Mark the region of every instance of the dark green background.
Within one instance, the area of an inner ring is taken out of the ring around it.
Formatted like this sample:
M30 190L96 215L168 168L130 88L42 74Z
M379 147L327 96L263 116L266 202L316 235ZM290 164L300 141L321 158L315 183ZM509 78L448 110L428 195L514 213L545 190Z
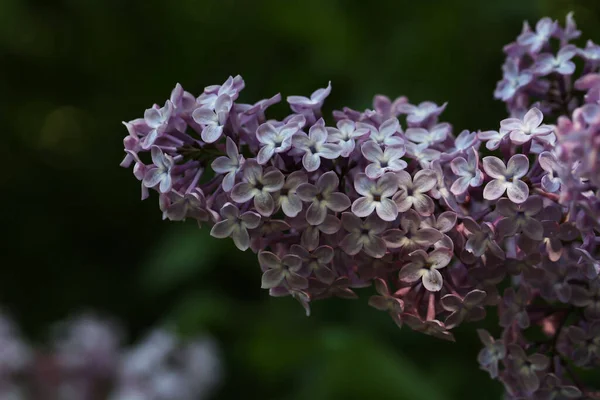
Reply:
M43 341L47 325L74 312L90 308L115 314L128 326L133 340L155 323L172 323L186 336L207 331L221 343L227 373L216 398L307 399L500 399L501 387L478 369L475 358L480 346L472 325L456 330L456 345L396 328L391 318L365 305L371 289L362 290L360 301L329 300L315 303L309 319L292 299L270 299L260 288L260 272L252 252L239 253L229 240L214 240L192 223L162 222L156 195L141 203L139 183L129 171L119 167L125 130L120 121L137 118L155 102L163 104L177 81L197 96L205 85L222 83L229 75L242 74L247 86L239 100L250 103L277 93L306 95L332 81L333 90L325 106L326 112L346 106L359 109L369 107L373 94L407 95L411 101L450 102L443 118L454 124L456 130L494 129L505 115L503 105L491 97L503 62L502 46L517 37L524 19L534 22L547 14L561 20L572 9L585 37L600 41L600 7L597 1L454 0L450 1L337 1L315 0L216 1L100 0L0 0L0 120L4 145L0 146L1 217L2 241L0 283L0 302L14 314L31 340ZM272 108L270 117L283 117L285 104ZM492 315L485 324L493 330L497 327Z

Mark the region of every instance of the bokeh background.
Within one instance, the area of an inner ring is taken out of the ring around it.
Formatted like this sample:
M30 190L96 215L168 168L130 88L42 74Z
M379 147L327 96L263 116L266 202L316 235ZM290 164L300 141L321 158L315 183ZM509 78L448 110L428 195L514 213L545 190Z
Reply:
M4 145L0 146L0 163L2 250L0 254L0 305L9 310L32 341L44 342L49 324L81 310L97 310L117 316L131 333L130 342L158 323L170 324L183 335L207 333L219 342L225 370L223 382L213 398L310 399L500 399L502 388L478 368L475 358L480 347L473 324L457 330L454 344L398 329L387 315L367 307L368 288L359 301L329 300L313 304L313 316L306 318L301 307L291 298L270 298L260 287L260 273L254 254L238 252L230 241L213 239L193 223L162 222L156 195L141 203L139 184L128 170L119 167L125 130L120 121L137 118L154 103L163 103L177 82L196 95L205 85L222 83L229 75L241 74L247 83L240 100L251 103L276 93L306 95L332 81L333 89L324 110L369 107L374 94L405 95L412 101L450 102L443 119L452 123L457 131L495 128L505 115L503 105L491 97L503 58L502 46L517 37L524 19L534 22L545 15L562 20L571 9L584 36L600 42L600 2L543 0L366 1L362 0L163 1L159 0L0 0L0 123ZM282 117L287 110L284 103L270 109L270 117ZM496 333L494 314L482 325Z

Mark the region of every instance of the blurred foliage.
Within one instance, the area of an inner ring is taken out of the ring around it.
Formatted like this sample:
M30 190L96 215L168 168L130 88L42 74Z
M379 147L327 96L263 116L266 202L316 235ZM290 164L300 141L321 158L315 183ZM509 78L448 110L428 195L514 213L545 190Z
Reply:
M0 177L3 194L0 302L11 310L30 337L41 339L49 323L82 308L102 309L119 317L137 335L158 321L173 325L186 335L206 330L222 344L227 376L217 399L236 398L258 392L263 399L463 399L500 398L501 388L478 369L475 358L480 346L472 325L458 330L456 345L396 328L387 315L368 308L365 299L355 302L336 300L316 303L309 319L292 299L270 299L260 288L260 274L254 254L238 252L230 242L213 240L193 223L162 223L155 196L141 203L139 185L127 170L119 168L125 129L119 122L141 116L145 108L164 101L177 81L197 95L205 85L220 83L229 75L241 74L248 84L240 99L249 103L276 93L305 95L332 80L333 91L325 106L330 110L344 106L360 109L368 107L374 94L406 95L413 101L450 102L444 117L456 129L493 129L504 116L503 105L491 98L503 58L502 46L515 39L525 18L533 22L545 15L561 19L572 9L585 36L600 41L600 3L595 0L492 1L468 0L433 1L289 0L236 1L80 0L1 0L0 5L0 66L5 74L0 84L5 145L0 148L0 155L6 167ZM274 107L273 117L281 117L286 110L285 104ZM487 320L488 329L495 330L493 315Z

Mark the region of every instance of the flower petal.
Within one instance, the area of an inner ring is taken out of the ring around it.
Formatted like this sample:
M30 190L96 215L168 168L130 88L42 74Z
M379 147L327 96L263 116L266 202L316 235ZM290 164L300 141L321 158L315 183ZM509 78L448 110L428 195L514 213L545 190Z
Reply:
M482 162L484 170L490 177L495 178L502 178L506 176L507 170L503 162L498 157L492 156L488 156L483 158Z
M526 183L517 179L516 181L507 184L507 194L509 199L515 203L520 204L526 201L528 197L529 193L529 189ZM485 197L485 188L484 190L484 199ZM486 186L486 190L489 185Z
M370 199L366 197L361 197L354 201L351 209L354 214L358 217L366 217L372 214L376 207L375 202Z
M495 200L499 198L503 195L507 188L508 184L506 181L498 179L494 179L486 185L484 189L483 194L484 199L489 200Z
M440 291L443 285L443 278L440 272L436 269L433 269L426 271L422 278L423 285L428 291L435 292Z

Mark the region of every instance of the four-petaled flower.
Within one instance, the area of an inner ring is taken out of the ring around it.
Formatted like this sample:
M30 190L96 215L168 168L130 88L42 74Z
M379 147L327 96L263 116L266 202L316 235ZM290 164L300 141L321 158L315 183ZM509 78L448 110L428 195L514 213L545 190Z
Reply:
M244 160L244 157L239 154L237 145L233 141L231 138L227 137L226 142L226 152L227 156L221 156L217 158L212 162L211 167L216 173L226 174L223 180L222 185L223 191L230 192L235 184L235 180L236 176L239 171Z
M298 132L293 136L292 141L294 148L294 153L303 154L302 161L304 168L309 172L317 171L321 164L321 158L330 159L334 159L340 156L341 152L341 146L334 143L328 143L328 134L325 128L322 118L310 128L308 136L303 132Z
M488 371L492 379L496 379L498 376L498 362L502 360L506 357L506 348L502 341L497 341L486 331L478 328L477 332L480 339L485 346L479 353L477 359L482 369Z
M358 254L362 249L368 255L374 258L380 258L384 256L386 251L386 246L385 241L379 236L387 229L387 223L373 214L363 221L354 214L346 212L342 214L342 225L348 233L342 240L339 245L348 254L353 255Z
M309 272L314 272L316 278L322 282L329 285L335 280L336 276L329 265L334 257L334 251L332 247L328 246L321 246L312 251L312 252L299 245L292 245L290 249L291 253L296 255L300 258L307 268Z
M459 176L459 178L455 180L450 189L453 194L460 195L466 192L469 187L479 187L483 182L483 175L479 168L479 159L478 152L472 147L468 152L468 161L462 157L458 157L453 160L450 165L452 170L455 175Z
M263 251L258 254L259 263L264 272L262 278L262 283L261 287L264 289L269 289L284 285L289 288L294 289L304 289L308 287L308 281L302 270L302 261L300 257L292 254L288 254L280 258L272 252Z
M420 248L425 249L442 239L443 235L437 230L431 227L423 227L421 224L422 217L418 215L416 211L409 210L402 215L400 222L400 229L391 229L385 232L384 239L389 248L401 248L405 253L409 253Z
M428 146L438 143L443 142L447 137L451 130L449 123L442 123L436 125L432 128L428 130L424 128L410 128L406 130L405 134L406 138L413 142L418 143L424 143Z
M404 212L413 207L420 215L427 216L432 214L434 210L434 204L432 199L425 193L433 189L437 182L435 171L426 169L418 171L412 180L410 174L404 171L400 171L396 173L398 178L399 190L392 198L396 203L399 212Z
M288 96L287 101L294 112L302 113L303 111L310 110L319 110L322 106L324 101L331 92L331 82L329 82L327 87L318 89L311 94L310 98L303 96Z
M300 185L308 182L308 179L305 173L301 171L295 171L287 176L285 183L279 192L275 193L274 196L277 206L280 206L285 215L292 218L297 216L302 209L302 201L297 192Z
M418 105L414 105L406 103L399 105L398 110L402 113L407 115L407 120L408 124L412 126L416 126L421 124L432 117L436 117L443 112L447 104L445 103L439 106L432 102L425 101Z
M305 118L302 116L298 116L290 119L286 124L276 125L268 122L259 126L256 132L256 138L263 145L260 149L257 155L257 162L262 165L267 163L272 158L274 154L282 153L287 151L291 148L293 135L297 133L305 123Z
M222 221L216 223L212 228L210 233L212 237L221 238L231 237L233 240L237 248L243 251L247 250L250 245L250 238L247 229L256 229L260 223L260 215L252 211L248 211L242 214L236 206L230 203L226 203L221 210Z
M463 225L466 229L467 241L465 244L465 250L480 258L488 250L497 257L503 259L504 257L504 252L496 242L495 239L495 233L493 225L487 222L483 222L481 226L471 218L465 218L463 221Z
M571 75L575 70L575 63L571 60L577 53L578 49L573 45L568 45L561 48L555 57L553 54L547 53L540 54L532 68L532 71L537 74L546 75L554 72L563 75Z
M404 301L390 294L387 282L380 278L374 279L374 284L378 294L370 297L368 302L370 306L382 311L388 311L395 323L400 327L402 326L402 322L401 315L404 310Z
M194 121L203 127L201 134L202 140L207 143L212 143L217 141L221 137L226 122L233 104L232 99L227 95L222 95L217 98L213 108L208 108L202 107L195 110L192 114Z
M526 183L519 179L523 177L527 174L529 167L529 162L527 156L520 154L516 154L510 158L506 166L502 160L494 156L488 156L483 158L483 167L485 171L490 177L495 178L486 184L483 193L483 197L487 200L495 200L501 197L506 190L509 199L515 203L523 203L527 198L529 194L529 189Z
M448 329L458 326L462 321L478 321L485 318L486 313L483 307L483 303L486 297L486 292L476 289L471 291L463 298L460 297L454 294L449 294L442 297L441 302L443 308L451 313L445 321L445 324Z
M356 127L361 130L368 130L370 140L379 145L392 146L402 146L404 143L404 139L396 134L400 129L400 125L397 118L390 118L382 123L378 128L370 124L361 122L357 123Z
M534 107L524 115L523 120L516 118L508 118L501 121L501 132L508 132L513 143L521 145L529 141L534 137L545 136L551 134L554 128L549 125L541 125L543 118L542 112L538 108Z
M513 58L509 58L502 67L503 71L503 80L499 81L494 92L494 97L503 101L508 101L514 98L518 90L526 86L533 81L534 75L528 70L519 70L518 60Z
M529 30L524 32L517 38L517 42L521 45L527 47L531 53L538 53L548 41L557 28L557 23L548 18L543 18L537 22L535 31L531 31Z
M263 168L254 160L247 160L243 169L243 181L235 185L231 192L231 199L238 203L245 203L253 199L254 201L254 206L259 213L264 216L270 216L273 212L275 208L275 202L271 194L278 191L284 186L284 175L277 169L268 168L263 175Z
M423 286L428 290L432 292L436 292L441 290L443 285L443 278L439 270L447 266L452 258L452 253L449 249L440 248L428 253L423 250L417 250L409 254L410 262L401 268L399 275L399 279L403 281L411 283L422 279Z
M368 177L372 179L376 179L380 177L385 173L389 171L396 172L406 168L407 164L401 157L405 154L405 150L404 146L388 146L382 151L381 146L373 141L369 140L362 145L361 151L365 159L372 162L366 167L365 172Z
M158 109L158 106L145 110L144 119L145 123L150 130L142 140L141 145L144 150L150 149L166 129L174 109L172 102L168 99L163 107Z
M354 201L351 209L354 214L359 217L366 217L370 215L375 211L380 218L385 221L394 221L398 215L398 210L395 202L389 198L396 193L398 186L398 180L396 175L392 173L387 173L376 180L369 179L367 175L360 173L355 177L354 184L355 189L359 195L363 196Z
M147 170L143 178L143 186L150 188L158 186L160 193L165 193L172 189L172 182L171 171L174 166L174 160L170 155L166 154L157 146L152 146L151 151L151 156L154 165Z
M516 379L527 393L533 393L540 387L540 383L538 373L547 369L551 360L546 356L538 353L528 356L523 349L523 348L516 344L510 344L508 347L508 360L507 364L512 368L509 369L516 374Z
M314 225L318 225L325 221L328 209L337 212L341 212L347 209L351 204L349 198L344 194L336 191L339 185L339 179L335 172L329 171L319 177L315 185L307 183L301 184L297 189L297 193L301 200L311 203L307 210L306 217L309 224Z
M516 204L504 197L497 202L496 209L504 218L499 221L496 226L501 238L509 236L513 236L518 233L522 233L531 239L539 241L543 239L543 227L541 222L534 218L542 209L543 203L539 196L531 196L524 202L520 204Z
M369 129L357 129L354 121L347 119L342 119L336 123L337 128L329 127L326 128L328 133L328 141L339 145L341 149L340 155L343 157L349 157L352 152L354 151L356 144L355 140L369 133Z

